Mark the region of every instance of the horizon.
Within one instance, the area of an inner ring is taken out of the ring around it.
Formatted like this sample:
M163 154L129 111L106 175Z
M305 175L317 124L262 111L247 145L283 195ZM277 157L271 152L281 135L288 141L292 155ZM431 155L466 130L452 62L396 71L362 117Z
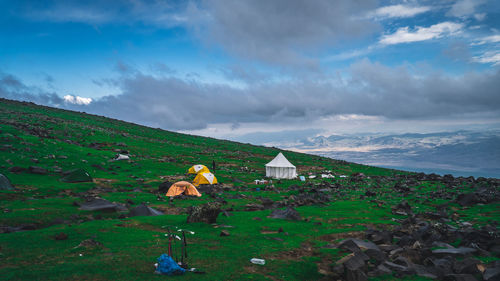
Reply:
M1 2L0 36L0 97L95 114L156 128L197 135L276 146L285 149L316 149L320 154L333 149L348 161L399 163L398 167L417 168L425 163L423 159L433 156L429 169L456 167L455 174L467 172L500 176L500 160L482 161L487 157L500 159L500 150L494 143L500 139L500 47L500 2L491 0L403 1L317 1L313 2L291 1L124 1L55 1L29 1ZM391 139L387 144L369 144L372 136L401 136L405 134L442 134L432 138ZM332 136L348 136L353 144L347 146L339 140L321 140ZM467 161L454 157L458 150L467 152ZM479 133L460 136L461 131Z

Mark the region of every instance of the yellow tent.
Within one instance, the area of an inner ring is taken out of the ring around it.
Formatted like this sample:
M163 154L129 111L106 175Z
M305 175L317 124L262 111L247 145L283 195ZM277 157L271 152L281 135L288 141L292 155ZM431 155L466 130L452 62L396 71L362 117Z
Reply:
M195 165L190 168L189 167L188 173L191 174L207 173L210 173L210 170L204 165Z
M199 186L201 184L216 184L218 183L216 177L213 175L215 174L204 172L206 173L198 173L194 180L193 179L193 183L195 186Z
M191 183L184 181L179 181L181 182L177 182L172 185L171 186L166 194L166 196L172 197L177 196L183 193L186 195L188 195L200 197L202 196L198 191L195 186L194 187Z

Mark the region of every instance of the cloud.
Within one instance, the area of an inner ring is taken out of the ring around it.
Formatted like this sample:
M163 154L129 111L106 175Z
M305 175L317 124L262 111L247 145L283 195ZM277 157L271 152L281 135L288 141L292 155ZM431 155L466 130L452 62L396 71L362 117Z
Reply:
M436 118L455 118L464 114L489 113L498 118L500 114L499 104L500 72L469 73L456 77L430 71L422 75L414 75L406 66L390 67L367 60L362 60L350 66L341 82L335 73L323 79L301 79L270 81L261 83L249 84L245 87L235 87L224 84L208 83L193 79L186 80L170 76L155 76L136 71L131 74L124 74L113 82L120 90L120 94L107 96L94 100L87 104L85 99L74 97L61 98L53 93L47 93L25 85L20 81L9 75L3 75L0 79L0 96L12 99L28 100L43 104L62 107L106 116L155 127L174 130L188 130L203 129L212 124L241 124L250 123L273 124L304 124L337 116L358 117L367 118L375 116L392 120L410 120ZM353 121L365 122L366 118Z
M55 106L59 106L63 101L56 93L52 93L44 91L36 87L28 86L16 77L12 75L0 72L0 97L10 99L33 102L46 105Z
M474 57L473 60L474 61L480 63L490 64L495 65L495 66L500 65L500 51L488 51L483 54L479 56Z
M94 101L85 107L86 111L157 127L179 130L192 130L206 128L208 124L224 123L235 124L252 123L267 123L271 124L308 122L331 116L378 116L391 119L412 119L442 117L454 118L453 116L469 113L493 112L496 116L500 115L498 105L500 101L497 90L500 86L500 72L468 73L458 77L454 77L432 72L425 75L413 75L407 67L399 67L393 68L365 60L352 65L343 81L339 82L332 77L324 80L310 79L287 81L271 81L253 84L240 88L222 84L204 83L197 80L185 80L173 77L157 77L138 72L131 76L125 76L115 83L121 88L122 95L108 96Z
M455 17L463 17L461 18L475 16L481 18L483 17L479 14L475 14L476 8L481 5L487 2L485 1L487 0L457 0L452 6L450 10L447 14L447 15ZM480 20L482 19L477 19Z
M366 17L379 19L394 18L407 18L412 17L416 15L430 11L432 7L426 6L412 6L397 4L399 5L395 5L380 7L375 10L368 13Z
M63 98L66 103L81 105L89 105L92 101L92 99L90 98L86 98L78 96L69 95L65 95Z
M400 28L394 33L385 35L380 39L379 43L386 45L396 44L423 41L454 35L461 32L464 25L460 23L446 22L436 24L429 27L421 27L417 26L415 31L409 31L409 27L404 27Z
M471 60L472 56L469 48L470 46L466 42L462 41L457 41L455 42L451 42L448 46L447 48L442 51L442 54L451 59L455 61L459 61L468 62Z
M195 5L188 9L188 17L192 19L191 27L202 41L215 46L220 47L234 55L246 59L257 60L278 65L296 65L307 66L311 68L317 67L318 61L312 58L311 54L347 39L355 39L374 32L381 28L378 24L367 20L353 17L354 14L366 12L375 8L376 2L369 0L359 1L341 0L337 1L321 0L310 1L292 0L278 0L274 1L256 0L230 1L214 1L208 0L199 5Z
M500 34L495 34L497 35L493 35L480 38L475 41L472 45L482 45L490 43L496 43L500 42Z
M20 0L15 3L13 9L26 18L37 21L62 22L72 22L96 25L114 23L133 24L138 22L161 27L169 27L181 25L188 20L183 14L186 4L182 2L170 1L140 0L118 1L109 0L97 1L67 0L44 1L38 2Z
M475 15L474 13L474 18L478 21L483 21L486 17L486 13L476 13Z

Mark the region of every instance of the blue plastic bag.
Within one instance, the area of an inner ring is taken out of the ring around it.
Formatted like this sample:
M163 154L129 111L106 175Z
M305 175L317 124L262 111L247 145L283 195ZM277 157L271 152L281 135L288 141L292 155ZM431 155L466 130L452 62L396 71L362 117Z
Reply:
M162 254L158 259L158 265L156 271L156 273L167 275L180 275L185 273L185 269L181 268L171 257L166 254Z

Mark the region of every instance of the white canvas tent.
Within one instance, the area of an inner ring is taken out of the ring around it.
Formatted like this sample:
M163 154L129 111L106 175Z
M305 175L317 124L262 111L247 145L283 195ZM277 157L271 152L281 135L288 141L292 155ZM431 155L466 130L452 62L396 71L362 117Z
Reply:
M280 178L289 179L295 178L297 175L296 171L296 167L287 160L284 155L280 152L273 160L266 164L266 177L270 177L280 179Z

